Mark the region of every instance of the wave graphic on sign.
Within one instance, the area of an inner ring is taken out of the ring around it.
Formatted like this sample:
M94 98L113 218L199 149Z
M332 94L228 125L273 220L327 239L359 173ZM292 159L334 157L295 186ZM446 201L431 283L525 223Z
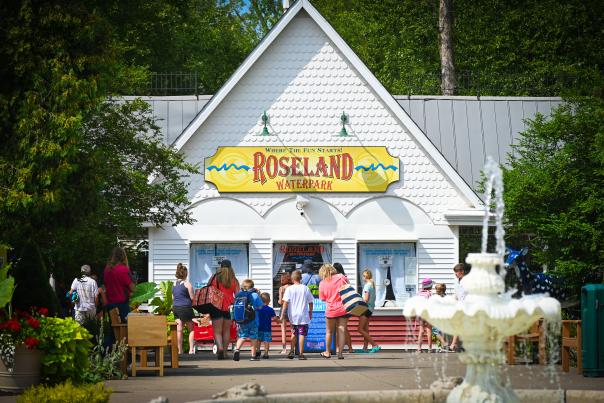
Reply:
M395 171L399 168L393 165L385 166L381 163L380 163L376 165L372 163L371 165L367 166L360 165L355 167L355 171L360 171L358 170L370 171L368 170L374 171L381 167L384 170L393 169L391 170Z
M225 163L220 166L212 165L208 167L207 168L208 171L214 170L218 171L222 171L223 170L227 171L233 168L237 170L242 170L249 171L250 167L246 165L241 165L239 166L233 163L232 163L228 165Z

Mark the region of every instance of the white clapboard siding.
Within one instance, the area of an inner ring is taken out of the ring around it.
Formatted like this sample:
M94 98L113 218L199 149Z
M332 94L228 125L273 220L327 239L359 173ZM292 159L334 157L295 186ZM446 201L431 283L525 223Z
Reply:
M249 246L249 251L251 266L250 276L254 281L256 288L262 292L267 292L272 295L273 276L272 271L272 262L273 244L271 239L252 239Z
M417 281L421 282L425 278L430 278L436 283L446 283L448 294L453 288L454 275L452 269L455 264L458 263L458 240L455 238L420 238L417 243L417 250L419 277Z
M150 238L149 268L150 276L149 280L158 283L162 281L171 281L175 279L175 271L178 263L182 263L189 267L189 247L188 240L184 239L171 239L167 240Z
M332 261L341 263L350 282L356 289L357 285L357 242L353 239L337 239L333 241L332 248Z

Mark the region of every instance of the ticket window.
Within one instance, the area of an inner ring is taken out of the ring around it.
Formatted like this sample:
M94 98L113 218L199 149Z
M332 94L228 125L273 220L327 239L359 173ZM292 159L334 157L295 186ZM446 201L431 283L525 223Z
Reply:
M278 291L281 285L281 276L296 269L300 269L305 260L310 259L313 263L313 271L318 274L319 269L323 263L331 263L331 244L325 243L295 243L275 243L273 247L273 294L272 303L274 307L279 307L278 300Z
M362 276L362 272L366 269L371 270L376 287L376 309L383 307L402 307L405 301L417 293L417 261L414 243L361 243L358 247L358 274L360 289L364 285Z
M210 278L220 266L220 262L225 259L230 260L236 277L239 282L249 277L249 257L248 244L212 243L201 243L199 244L192 244L190 250L190 257L189 280L194 288L200 288L206 285Z

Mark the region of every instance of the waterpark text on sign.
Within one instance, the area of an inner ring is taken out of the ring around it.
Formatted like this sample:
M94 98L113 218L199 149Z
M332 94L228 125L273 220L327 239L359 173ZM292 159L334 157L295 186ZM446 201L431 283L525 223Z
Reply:
M205 180L214 184L220 192L384 192L389 184L399 180L399 160L389 154L385 147L283 146L268 146L264 147L219 147L214 155L205 159Z

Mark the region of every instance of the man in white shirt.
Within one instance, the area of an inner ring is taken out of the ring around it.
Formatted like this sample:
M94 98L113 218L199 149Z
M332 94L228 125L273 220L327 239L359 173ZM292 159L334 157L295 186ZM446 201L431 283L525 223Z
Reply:
M296 270L291 275L293 284L286 289L282 299L283 303L281 311L281 320L284 320L286 312L292 326L291 349L288 358L293 360L295 352L295 347L299 336L300 341L299 360L306 360L304 353L304 347L305 337L308 333L308 329L312 316L313 303L314 299L308 287L300 283L302 275L300 271Z
M98 300L98 287L96 281L90 277L91 269L89 265L83 265L81 268L81 277L74 279L69 293L70 298L74 292L77 292L78 297L75 303L75 320L81 324L88 320L94 319L96 314L96 307Z

